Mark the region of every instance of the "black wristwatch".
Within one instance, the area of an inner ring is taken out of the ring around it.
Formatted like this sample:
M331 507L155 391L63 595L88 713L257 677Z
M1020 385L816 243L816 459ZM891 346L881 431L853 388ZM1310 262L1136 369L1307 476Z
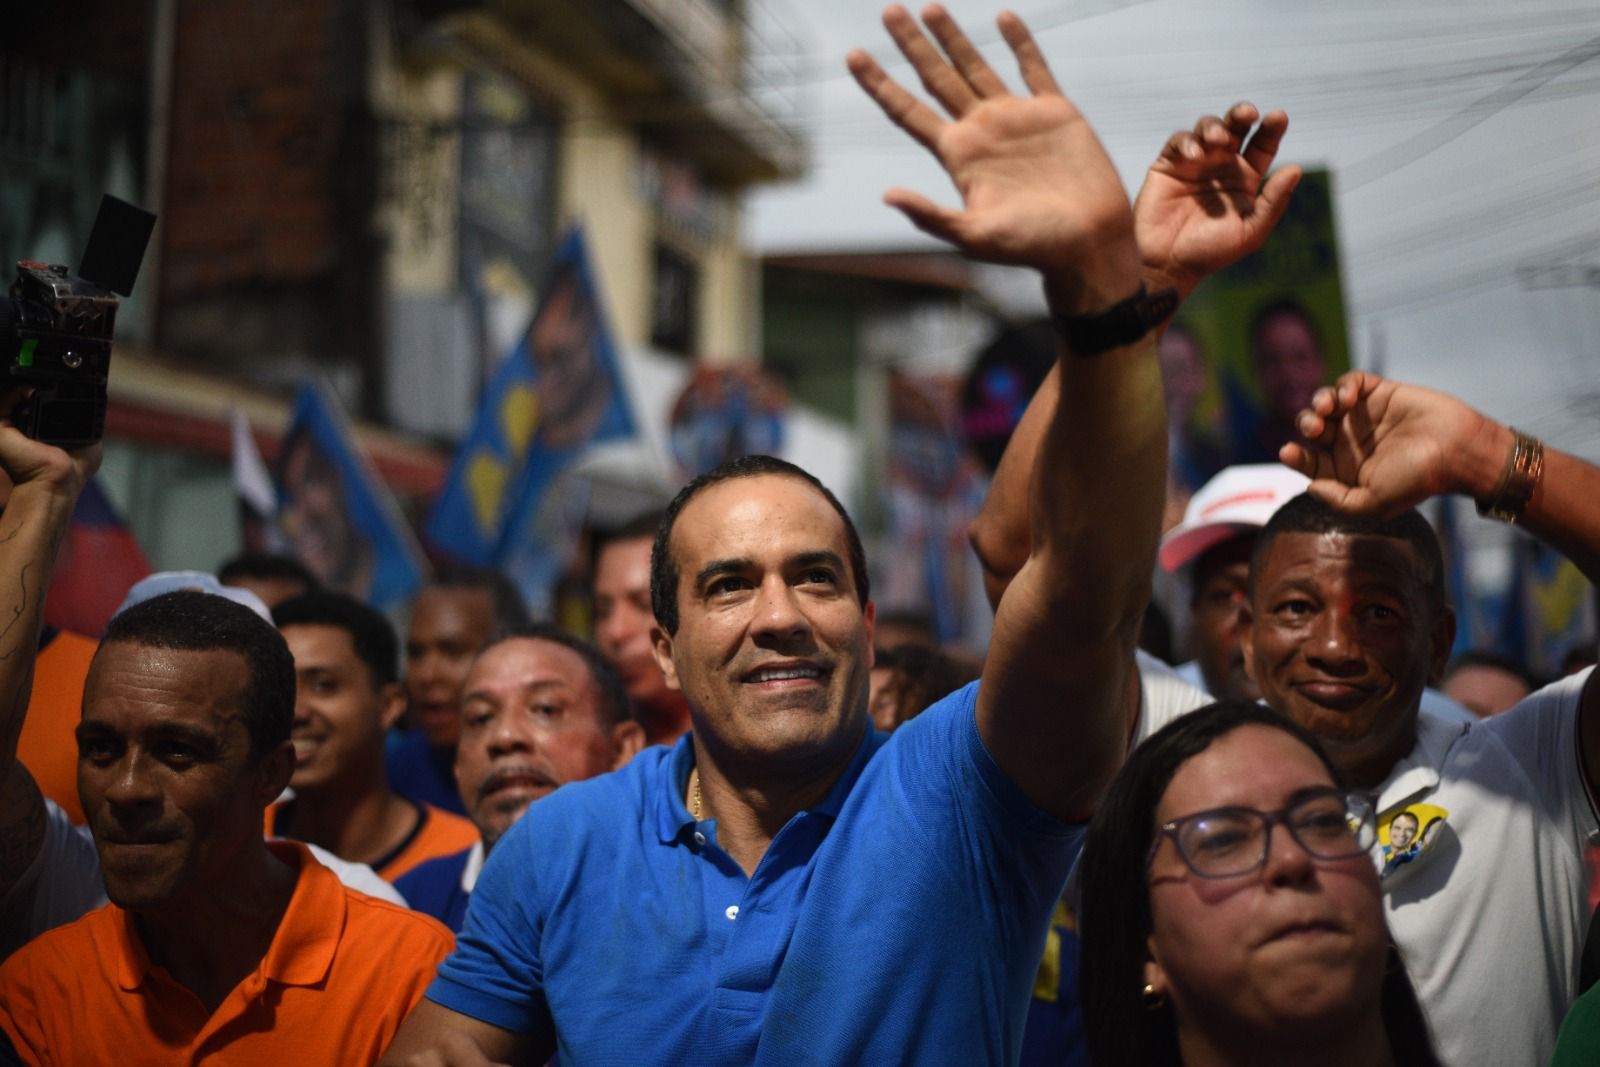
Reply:
M1072 356L1091 357L1138 340L1174 313L1180 301L1177 290L1170 287L1151 293L1142 281L1137 293L1099 313L1080 316L1055 315L1054 321L1067 340Z

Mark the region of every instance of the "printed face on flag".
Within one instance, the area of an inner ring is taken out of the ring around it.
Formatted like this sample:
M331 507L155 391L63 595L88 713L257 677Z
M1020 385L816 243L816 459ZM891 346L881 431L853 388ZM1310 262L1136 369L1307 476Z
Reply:
M296 556L326 585L363 598L371 588L371 548L351 525L345 485L338 469L306 428L286 440L280 476L280 489L284 501L279 518Z

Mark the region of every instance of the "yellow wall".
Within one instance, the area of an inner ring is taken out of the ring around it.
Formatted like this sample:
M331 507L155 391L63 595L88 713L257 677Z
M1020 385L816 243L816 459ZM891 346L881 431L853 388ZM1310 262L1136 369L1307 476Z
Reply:
M648 344L654 244L658 233L655 209L641 195L640 178L644 150L627 117L573 67L560 58L514 38L487 16L473 15L454 20L455 35L462 43L461 62L485 61L514 77L561 116L557 202L558 230L579 219L584 224L619 341L632 347ZM756 354L756 275L740 246L739 195L727 191L716 194L721 203L718 230L706 240L673 245L699 259L701 281L695 359L750 358ZM424 114L435 115L450 99L449 93L430 81L436 74L415 81L404 98ZM417 264L395 276L399 285L438 275L427 264Z

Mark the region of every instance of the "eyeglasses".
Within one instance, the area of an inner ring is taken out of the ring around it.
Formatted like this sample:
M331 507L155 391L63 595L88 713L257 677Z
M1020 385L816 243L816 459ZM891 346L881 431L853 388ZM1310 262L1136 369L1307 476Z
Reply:
M1246 807L1225 807L1191 814L1163 824L1147 858L1147 866L1153 860L1162 836L1171 837L1181 858L1193 873L1204 878L1228 878L1253 872L1263 865L1269 850L1272 825L1282 823L1295 841L1312 857L1327 860L1344 859L1366 854L1376 841L1374 812L1369 802L1360 795L1343 793L1331 787L1306 794L1294 804L1272 813Z

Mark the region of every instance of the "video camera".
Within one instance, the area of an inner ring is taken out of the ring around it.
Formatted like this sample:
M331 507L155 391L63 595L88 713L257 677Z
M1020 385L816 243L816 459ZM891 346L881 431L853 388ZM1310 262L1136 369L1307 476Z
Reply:
M0 357L6 361L9 382L33 385L32 396L11 414L11 421L30 438L65 447L76 447L96 442L103 436L113 327L120 296L130 295L157 216L106 194L101 204L76 276L64 266L21 260L8 299L0 299Z

